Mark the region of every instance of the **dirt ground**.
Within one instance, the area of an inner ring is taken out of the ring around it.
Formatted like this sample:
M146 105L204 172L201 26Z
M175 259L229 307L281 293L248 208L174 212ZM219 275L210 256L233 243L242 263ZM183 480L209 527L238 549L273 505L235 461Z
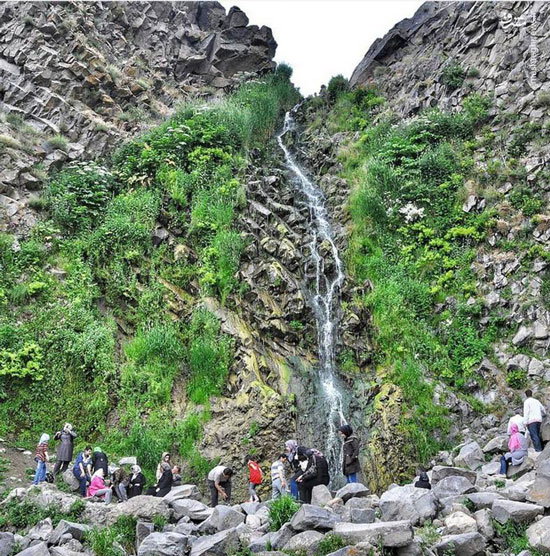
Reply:
M27 452L12 445L6 441L0 440L0 496L6 491L19 487L28 487L32 479L29 479L30 475L26 474L28 469L35 469L34 454Z

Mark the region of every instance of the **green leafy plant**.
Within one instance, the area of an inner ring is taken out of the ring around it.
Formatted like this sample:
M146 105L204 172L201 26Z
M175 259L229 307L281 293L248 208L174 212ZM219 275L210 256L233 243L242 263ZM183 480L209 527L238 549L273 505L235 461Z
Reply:
M278 531L283 525L291 520L293 516L298 510L300 506L294 500L290 495L285 495L271 502L269 507L268 518L269 526L271 531Z
M348 544L342 537L336 534L330 533L324 536L321 540L315 552L315 556L325 556L347 546Z
M452 62L446 66L443 71L440 79L441 83L451 89L455 89L461 87L466 76L466 72L458 62Z

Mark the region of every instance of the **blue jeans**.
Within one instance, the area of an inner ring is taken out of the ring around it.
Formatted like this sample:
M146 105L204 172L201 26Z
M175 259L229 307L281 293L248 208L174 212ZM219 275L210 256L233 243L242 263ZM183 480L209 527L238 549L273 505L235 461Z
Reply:
M292 478L290 482L290 486L291 494L294 499L298 499L299 496L297 483L296 483L295 479Z
M541 452L543 448L542 447L542 440L540 434L541 426L541 422L535 422L527 425L529 432L529 434L532 440L534 448L536 452Z
M353 473L353 474L346 475L346 479L347 483L357 483L357 473Z
M501 456L500 465L500 474L504 475L508 474L507 473L509 462L504 455Z
M81 496L85 497L86 495L86 474L82 477L79 469L78 471L73 469L73 473L76 478L79 482L79 491L81 495Z
M35 476L33 482L34 486L40 483L45 481L46 475L46 462L42 461L38 461Z

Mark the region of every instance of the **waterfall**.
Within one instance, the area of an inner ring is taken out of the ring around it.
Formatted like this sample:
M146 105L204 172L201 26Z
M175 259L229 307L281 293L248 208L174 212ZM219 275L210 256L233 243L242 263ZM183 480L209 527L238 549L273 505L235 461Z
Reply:
M277 141L285 156L286 166L291 171L292 181L309 209L309 222L311 237L309 245L310 256L305 263L305 269L307 296L315 315L318 337L319 364L318 375L318 398L315 403L318 411L320 437L325 439L325 445L315 447L322 450L327 458L331 477L331 485L341 475L342 443L338 434L338 427L347 422L344 415L344 402L336 374L335 347L338 319L340 288L344 280L342 264L333 236L332 229L326 209L324 195L320 188L306 175L283 141L283 136L295 129L295 122L290 111L285 116L284 127L277 137Z

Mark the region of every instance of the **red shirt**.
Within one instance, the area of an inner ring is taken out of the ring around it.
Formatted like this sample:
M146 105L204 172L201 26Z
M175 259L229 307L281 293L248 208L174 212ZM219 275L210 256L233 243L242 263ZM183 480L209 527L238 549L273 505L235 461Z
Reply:
M249 479L250 483L258 485L262 483L262 472L258 464L253 461L248 461L249 475Z

